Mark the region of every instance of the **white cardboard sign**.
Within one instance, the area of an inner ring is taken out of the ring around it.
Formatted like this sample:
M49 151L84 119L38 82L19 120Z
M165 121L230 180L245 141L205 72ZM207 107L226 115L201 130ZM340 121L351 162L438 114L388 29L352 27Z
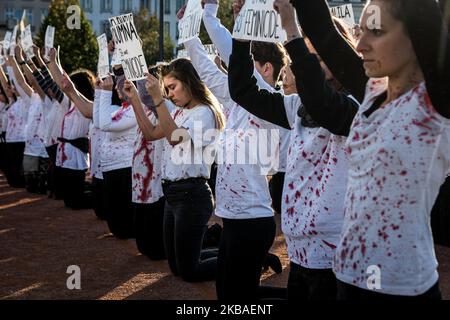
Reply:
M24 51L28 59L32 59L35 56L33 50L33 43L31 31L31 25L28 25L24 30L21 36L21 44Z
M251 40L269 42L278 42L283 43L287 38L285 31L282 28L280 15L274 10L273 6L274 0L247 0L241 10L235 22L233 30L233 38L247 40Z
M214 60L218 54L216 47L212 44L206 44L208 45L204 45L204 47L208 54L208 56L213 62ZM188 51L184 49L177 51L177 58L183 58L190 59L190 57Z
M5 56L8 55L9 49L10 49L11 39L12 33L9 31L7 31L4 38L3 43L3 48L4 52L3 52Z
M48 61L49 60L49 56L50 48L51 50L54 46L55 27L48 25L50 26L47 26L45 38L45 57Z
M355 18L352 4L346 4L346 5L331 7L330 10L332 15L343 20L347 25L350 29L354 27L355 23Z
M110 69L109 60L108 47L107 38L106 34L103 34L97 38L98 45L99 47L98 68L98 76L102 79L106 78L109 74Z
M10 56L14 56L15 54L15 48L17 43L17 39L18 25L16 25L13 30L11 37L10 44Z
M200 32L201 20L202 22L203 9L201 5L201 0L189 0L186 7L183 18L179 22L178 27L179 25L179 35L178 44L181 44L185 42L198 36Z
M134 24L133 13L115 17L109 19L111 26L111 31L125 74L126 78L131 81L140 80L146 78L145 74L149 71L148 70L141 44L141 41Z
M6 62L3 55L3 42L4 41L0 42L0 66L1 66Z

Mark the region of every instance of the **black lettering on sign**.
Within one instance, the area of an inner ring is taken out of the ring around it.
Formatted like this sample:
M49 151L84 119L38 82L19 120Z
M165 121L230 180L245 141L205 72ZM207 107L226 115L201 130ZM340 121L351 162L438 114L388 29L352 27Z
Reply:
M348 6L341 6L337 7L332 7L331 9L332 15L341 19L347 18L351 18L351 15L350 10Z
M138 57L134 57L127 59L123 59L122 63L124 67L124 71L127 79L134 79L141 78L145 77L145 59L143 55L139 55Z
M280 37L277 31L279 28L279 23L278 16L276 12L272 10L258 10L248 9L242 16L242 18L237 20L235 26L235 31L240 32L243 22L244 34L250 37L257 38L270 38L279 39ZM239 20L244 19L244 22Z

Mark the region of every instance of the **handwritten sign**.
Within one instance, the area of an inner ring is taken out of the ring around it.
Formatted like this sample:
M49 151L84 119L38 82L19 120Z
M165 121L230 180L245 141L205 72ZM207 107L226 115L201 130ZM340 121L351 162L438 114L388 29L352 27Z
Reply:
M282 28L281 19L278 13L274 10L273 6L274 0L247 0L241 10L235 22L233 30L233 38L247 40L251 40L269 42L282 42L286 41L287 37L285 32Z
M12 33L9 31L7 31L4 38L3 43L3 49L5 57L7 54L8 56L8 52L10 48L11 40Z
M46 60L49 60L49 56L50 48L51 50L54 46L55 27L48 25L50 26L47 26L45 37L45 55L44 55Z
M18 25L16 25L13 30L11 37L10 44L10 56L14 56L15 54L15 49L17 42Z
M35 56L33 50L33 43L31 31L31 27L29 24L24 30L22 33L21 37L21 41L22 47L28 59L32 59Z
M185 12L183 18L179 22L178 27L179 25L179 37L178 44L181 44L199 35L203 12L203 9L201 5L201 0L189 0L187 4Z
M349 29L353 28L355 24L355 20L353 8L352 4L346 4L346 5L331 7L330 10L332 15L343 20L347 25Z
M208 54L208 56L213 62L214 60L218 54L218 52L216 48L213 44L206 44L208 45L204 45L204 47ZM177 58L183 58L190 59L188 51L184 49L177 51Z
M134 24L133 13L115 17L109 19L111 26L111 30L114 41L127 79L131 81L140 80L146 78L145 75L148 71L147 66L141 45L141 41Z
M102 79L106 78L108 76L110 69L109 60L108 47L107 38L106 34L102 34L101 36L97 37L98 46L99 46L98 68L98 76Z

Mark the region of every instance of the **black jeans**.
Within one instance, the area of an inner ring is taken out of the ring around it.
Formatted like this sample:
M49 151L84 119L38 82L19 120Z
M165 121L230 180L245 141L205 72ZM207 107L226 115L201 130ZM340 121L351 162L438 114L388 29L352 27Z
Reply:
M239 220L235 219L223 219L223 228L221 240L219 248L218 265L218 273L216 283L217 296L219 300L253 301L258 300L259 295L258 291L263 264L275 238L276 226L274 217L263 218Z
M163 226L165 201L164 197L157 202L150 204L142 204L134 203L134 212L135 226L136 242L139 252L153 260L164 260L166 257L164 245Z
M431 225L435 244L441 245L445 246L450 247L450 177L448 177L442 186L431 213Z
M307 301L316 300L336 300L337 288L337 280L332 270L333 269L312 269L306 268L291 262L288 283L288 298L289 302Z
M431 300L442 300L442 296L439 287L439 281L431 288L423 294L418 296L408 296L392 295L384 294L374 291L362 289L358 287L345 283L337 279L337 299L340 300L367 301L405 301L412 300L410 301Z
M107 213L105 197L105 191L104 180L93 177L92 179L93 201L93 208L96 215L100 220L107 220Z
M202 250L203 238L207 228L207 224L213 212L213 199L211 190L206 179L198 178L194 178L175 182L167 182L163 184L164 193L166 200L164 216L164 241L166 253L171 271L175 275L180 275L186 282L196 282L214 280L217 272L217 258L215 255L209 256L202 255Z
M55 193L60 192L59 193L59 197L57 197L56 196L56 193L55 195L56 198L57 198L62 199L62 195L60 191L56 191L56 173L55 175L56 168L57 144L45 148L49 157L49 164L47 182L47 188L51 193Z
M72 209L76 210L91 209L93 205L92 193L87 193L85 189L85 182L86 170L74 170L60 167L56 167L57 174L59 181L58 186L61 191L65 206Z
M129 239L135 237L134 218L134 213L132 201L132 171L131 167L105 172L103 173L105 188L105 194L108 224L110 230L114 235L120 239Z
M285 177L285 173L283 172L279 172L274 175L273 175L271 180L269 184L270 193L272 198L272 206L275 212L279 214L281 214L282 195L283 191Z
M25 146L25 142L19 142L17 143L6 143L5 149L6 151L6 163L5 174L9 185L14 188L25 188L25 183L23 171L23 159Z

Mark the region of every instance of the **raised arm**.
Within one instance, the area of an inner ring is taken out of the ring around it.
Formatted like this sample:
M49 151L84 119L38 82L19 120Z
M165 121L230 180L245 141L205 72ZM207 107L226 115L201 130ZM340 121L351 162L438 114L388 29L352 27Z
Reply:
M214 95L224 107L228 106L231 99L228 87L228 76L221 72L217 66L209 57L203 45L198 37L194 38L194 39L187 41L184 45L189 54L192 63L203 82L204 82Z
M206 29L211 40L215 46L222 60L228 67L229 63L229 58L231 54L232 50L232 36L228 29L222 25L220 20L217 16L219 6L218 4L218 0L206 0L205 2L203 17L203 22Z
M307 47L301 33L295 18L295 12L288 0L276 0L274 5L281 17L282 25L290 41L284 45L292 61L291 68L296 80L297 91L307 112L319 126L326 128L333 134L347 136L349 133L351 125L359 107L357 102L343 93L338 91L326 81L326 78L316 54L312 54Z
M349 92L361 103L364 98L366 85L368 80L363 67L363 62L357 53L346 41L337 30L333 23L328 5L325 0L290 0L296 11L302 29L313 45L322 59L336 78L344 87Z
M147 141L152 141L159 140L165 137L164 133L162 129L159 125L154 125L147 116L145 111L144 106L140 98L137 90L133 83L127 80L124 85L124 92L130 100L134 111L136 116L137 123L144 136Z
M230 61L228 77L230 94L233 100L248 111L258 117L287 129L291 129L291 125L289 122L285 108L284 98L281 93L271 92L265 89L261 90L257 84L257 80L253 74L254 67L252 57L250 54L250 42L245 42L237 40L233 40L233 49L230 57Z
M31 87L26 81L24 75L21 70L18 63L22 64L26 63L25 62L22 55L22 50L18 44L15 48L15 56L10 56L8 59L8 72L14 83L17 85L17 89L20 95L24 98L30 98L34 91ZM19 61L15 60L19 58Z
M100 129L100 123L99 119L100 115L99 113L101 93L103 91L99 88L101 87L96 86L95 93L94 101L93 106L93 121L94 127Z

